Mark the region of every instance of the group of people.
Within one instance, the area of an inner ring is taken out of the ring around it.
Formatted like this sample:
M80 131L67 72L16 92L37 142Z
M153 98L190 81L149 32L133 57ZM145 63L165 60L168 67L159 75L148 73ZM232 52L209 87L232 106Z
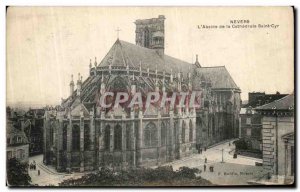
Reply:
M34 161L32 162L31 162L29 166L30 170L36 170L36 162Z
M206 156L204 162L205 164L203 166L203 171L205 172L207 167L206 162L207 164L207 160ZM210 165L209 170L211 172L215 171L214 170L214 166L212 165Z
M196 148L198 152L198 154L202 154L203 150L203 149L202 149L200 144L196 144ZM204 147L204 152L205 150L206 152L206 147Z
M29 169L32 170L36 170L36 162L33 160L34 161L29 164ZM40 170L38 170L38 175L40 175Z

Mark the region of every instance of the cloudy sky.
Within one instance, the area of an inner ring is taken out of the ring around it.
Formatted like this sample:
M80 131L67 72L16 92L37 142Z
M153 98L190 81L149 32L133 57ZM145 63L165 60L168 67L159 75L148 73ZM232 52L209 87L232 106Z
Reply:
M58 104L61 98L66 98L69 93L70 75L81 73L84 80L88 75L90 58L96 57L99 63L117 39L116 29L120 28L120 39L130 42L135 44L135 26L133 22L137 19L155 18L159 15L165 15L165 53L169 55L191 63L195 61L195 55L199 54L199 60L202 66L225 66L242 91L242 99L247 100L248 92L259 91L270 93L278 91L282 93L290 93L294 91L293 77L294 72L293 55L293 17L291 8L254 8L227 8L183 7L179 8L171 7L142 8L134 7L130 8L126 7L25 7L10 7L7 12L7 103L11 103L54 104ZM276 29L272 28L238 29L198 29L197 25L231 25L229 20L241 20L249 20L250 24L271 24L280 25Z

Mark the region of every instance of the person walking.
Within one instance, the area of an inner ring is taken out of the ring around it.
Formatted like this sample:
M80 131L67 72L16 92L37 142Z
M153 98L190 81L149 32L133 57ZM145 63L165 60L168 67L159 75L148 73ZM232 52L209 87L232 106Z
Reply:
M206 165L204 163L204 173L206 170Z
M38 176L40 176L40 170L38 170Z
M207 158L205 156L205 163L207 163Z

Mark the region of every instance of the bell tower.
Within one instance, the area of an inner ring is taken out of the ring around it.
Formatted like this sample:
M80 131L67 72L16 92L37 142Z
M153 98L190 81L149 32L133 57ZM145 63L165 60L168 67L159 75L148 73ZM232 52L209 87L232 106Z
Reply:
M135 21L136 27L136 44L143 47L157 50L158 54L162 56L164 53L164 22L165 18L164 15L159 15L158 18L145 19L141 20L140 19Z

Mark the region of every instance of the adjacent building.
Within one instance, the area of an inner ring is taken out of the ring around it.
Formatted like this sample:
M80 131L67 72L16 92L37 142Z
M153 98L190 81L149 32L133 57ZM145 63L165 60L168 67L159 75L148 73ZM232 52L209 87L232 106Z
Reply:
M44 116L45 110L41 108L40 109L36 109L22 110L14 108L7 107L7 119L12 122L19 125L24 132L27 139L29 143L29 156L35 155L44 153L43 152L43 132Z
M295 150L294 141L295 137L294 133L295 129L294 114L294 94L291 94L280 99L267 104L256 108L257 112L262 115L263 156L263 167L268 173L269 178L271 182L280 183L290 184L294 182L295 166Z
M255 110L257 107L270 103L274 101L282 98L288 95L289 94L281 94L278 92L275 94L267 94L264 92L251 92L249 93L248 94L248 103L243 105L241 108L240 115L240 133L239 137L245 139L249 148L253 150L262 150L262 118L261 114L257 113Z
M24 131L23 129L22 131L21 125L16 122L9 120L7 120L6 133L6 142L7 148L6 146L7 159L15 158L19 160L20 162L24 163L28 163L29 151L29 143Z
M43 152L43 132L44 116L45 110L43 109L29 109L26 113L23 120L22 125L24 126L24 130L28 139L30 144L29 149L29 154L30 156L40 154L44 153Z

